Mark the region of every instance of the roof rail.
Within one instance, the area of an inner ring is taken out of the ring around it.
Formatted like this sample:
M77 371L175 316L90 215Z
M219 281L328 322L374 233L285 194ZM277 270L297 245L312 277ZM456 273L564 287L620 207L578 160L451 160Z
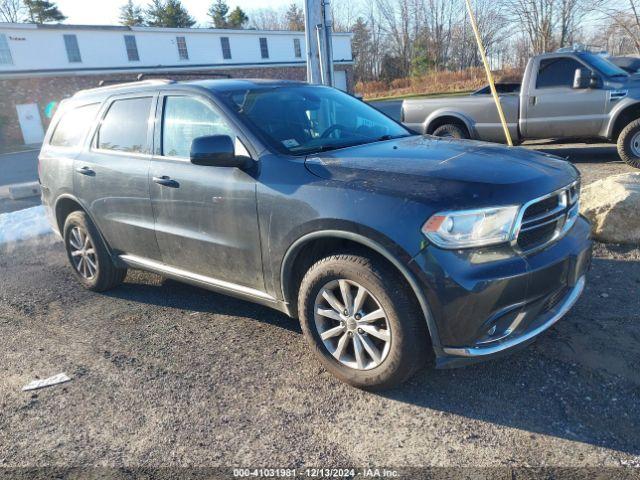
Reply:
M168 77L205 77L228 78L233 78L230 74L218 72L166 72L162 73L141 73L137 76L137 80L140 81L147 78L153 77L157 78L159 77L163 78Z
M141 82L134 80L118 79L110 80L101 80L98 84L98 86L93 88L80 90L76 95L87 92L91 92L122 88L131 84L143 86L150 86L164 84L175 83L175 81L166 79L158 79L148 80Z

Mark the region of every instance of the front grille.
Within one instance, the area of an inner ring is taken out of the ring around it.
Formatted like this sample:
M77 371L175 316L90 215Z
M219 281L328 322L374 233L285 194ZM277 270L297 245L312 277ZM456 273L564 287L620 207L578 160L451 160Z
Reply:
M557 222L552 222L537 228L520 233L518 237L518 246L523 250L528 250L545 243L551 240L555 233L557 228Z
M526 210L523 217L523 221L526 221L537 216L547 213L558 207L559 197L555 195L548 198L540 201L529 206Z
M524 210L521 215L516 242L521 251L528 251L542 247L559 237L564 228L570 226L577 217L578 212L579 184L575 183L541 199L535 200L524 206Z

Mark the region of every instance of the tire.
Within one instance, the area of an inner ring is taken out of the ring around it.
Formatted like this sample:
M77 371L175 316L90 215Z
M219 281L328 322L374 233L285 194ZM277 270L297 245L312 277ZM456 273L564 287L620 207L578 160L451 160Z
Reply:
M626 126L619 135L617 143L617 148L619 155L624 162L635 168L640 168L640 119L637 119Z
M433 131L432 135L438 137L450 138L461 139L468 139L469 135L464 128L458 125L454 124L445 124L437 128Z
M405 381L425 364L431 353L431 345L424 318L411 291L396 271L385 263L360 254L338 254L321 259L308 270L301 283L298 304L302 329L307 340L322 365L338 379L355 387L366 389L383 389L392 387ZM323 291L338 292L333 296L340 301L338 307L350 302L352 310L358 300L359 288L365 288L368 294L364 296L358 314L352 311L347 315L337 313L323 295ZM370 322L360 315L379 311L380 306L385 317ZM352 301L344 303L343 282L347 285ZM341 330L336 334L322 340L321 332L326 334L329 330ZM378 361L369 353L372 343L378 355ZM356 341L360 346L360 363L356 355ZM320 306L324 314L320 315L316 313L316 306ZM337 352L343 339L344 347L341 354ZM379 337L388 335L388 342ZM332 309L331 317L324 317Z
M63 237L68 259L75 275L78 280L86 289L99 292L112 289L120 285L123 281L127 272L127 268L120 268L115 265L97 229L85 213L81 211L74 211L66 217L63 232Z

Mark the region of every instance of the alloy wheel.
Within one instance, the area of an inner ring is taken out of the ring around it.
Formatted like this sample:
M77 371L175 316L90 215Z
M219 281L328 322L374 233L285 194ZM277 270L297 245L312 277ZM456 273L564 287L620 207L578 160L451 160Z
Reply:
M343 365L359 370L367 370L377 367L386 359L391 346L392 334L386 313L372 293L361 285L351 280L340 279L330 281L321 288L316 298L314 306L314 316L316 329L329 353Z
M94 278L98 272L98 262L94 245L88 233L81 226L74 226L69 232L68 246L73 265L77 272L85 279L90 280Z

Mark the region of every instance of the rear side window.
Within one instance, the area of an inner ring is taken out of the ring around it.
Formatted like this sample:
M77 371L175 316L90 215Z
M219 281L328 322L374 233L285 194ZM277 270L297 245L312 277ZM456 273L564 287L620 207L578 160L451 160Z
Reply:
M103 121L98 134L97 144L99 149L110 150L133 153L147 153L147 138L149 114L152 101L152 97L134 98L113 101Z
M88 130L92 124L100 107L100 103L96 103L75 108L63 114L62 118L58 123L51 138L50 145L60 147L73 147L77 146L82 142L86 135Z
M192 97L180 96L169 96L165 98L162 128L162 155L189 159L192 140L202 136L219 135L232 135L232 131L222 117L204 102Z
M536 88L570 87L573 85L575 70L584 66L581 63L571 58L553 58L551 59L541 60L536 83Z

